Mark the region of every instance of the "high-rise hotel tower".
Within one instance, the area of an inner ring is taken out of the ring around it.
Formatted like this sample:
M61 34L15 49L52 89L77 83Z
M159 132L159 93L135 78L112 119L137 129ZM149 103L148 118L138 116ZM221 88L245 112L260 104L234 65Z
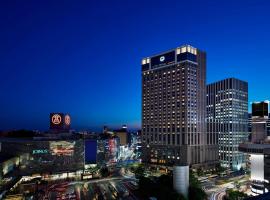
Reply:
M142 59L142 141L143 145L142 153L143 161L149 163L167 165L182 164L195 166L200 166L208 161L206 158L206 153L211 150L206 145L206 125L205 121L206 113L206 53L189 45L186 45L152 56Z

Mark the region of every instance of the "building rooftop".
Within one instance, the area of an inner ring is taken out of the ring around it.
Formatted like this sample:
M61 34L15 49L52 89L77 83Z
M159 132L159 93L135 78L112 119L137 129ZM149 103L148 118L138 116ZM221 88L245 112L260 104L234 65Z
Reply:
M171 49L158 53L152 55L147 57L145 57L142 59L142 64L146 64L147 62L147 58L149 59L150 58L162 55L166 53L168 53L172 51L175 51L176 49L177 54L188 52L189 52L196 55L197 53L197 51L198 49L190 45L186 44L184 45L182 45L175 48ZM199 50L202 52L204 51Z
M248 82L237 78L231 77L228 78L220 80L210 83L206 84L208 85L212 85L222 82L226 80L234 80L243 82L248 83Z

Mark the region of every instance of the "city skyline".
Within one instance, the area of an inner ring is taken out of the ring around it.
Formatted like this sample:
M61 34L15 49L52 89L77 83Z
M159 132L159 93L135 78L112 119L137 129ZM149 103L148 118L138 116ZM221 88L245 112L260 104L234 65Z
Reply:
M269 99L270 93L267 87L267 76L270 71L268 67L270 62L267 58L267 49L270 44L266 39L269 34L268 20L270 14L266 12L270 4L262 1L254 3L250 1L244 5L238 2L232 5L233 1L214 3L209 1L194 8L192 12L182 9L192 5L195 1L190 3L180 2L168 2L164 8L162 2L141 4L118 2L107 2L106 6L97 2L90 2L86 5L74 4L68 2L64 5L51 3L44 5L36 3L29 4L21 2L14 4L2 3L0 10L2 32L0 41L2 45L0 60L1 88L0 105L2 112L0 119L0 126L2 130L15 129L37 129L46 130L49 126L48 116L50 112L65 112L70 114L72 119L72 128L79 129L95 129L100 130L103 125L115 127L125 124L132 128L140 128L141 122L141 88L140 65L141 59L148 55L158 54L165 49L171 49L184 44L195 46L207 52L207 84L226 78L233 77L249 82L249 102L258 101ZM148 11L150 7L157 12L150 15ZM112 17L109 21L104 15ZM240 29L239 22L243 25ZM177 24L175 28L169 29Z

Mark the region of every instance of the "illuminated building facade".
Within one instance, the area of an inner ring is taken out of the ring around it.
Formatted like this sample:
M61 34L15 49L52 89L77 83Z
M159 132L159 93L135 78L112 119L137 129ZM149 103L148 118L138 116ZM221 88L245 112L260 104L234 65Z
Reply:
M251 175L250 179L251 181L251 190L254 195L256 195L266 193L270 190L270 184L269 186L270 176L270 144L260 144L248 143L244 143L239 145L239 150L245 153L249 154L250 169Z
M186 164L198 167L208 162L206 156L211 150L206 145L206 125L205 121L206 107L206 53L189 45L186 45L149 57L142 59L142 145L142 158L144 162L166 165L181 164Z
M139 133L138 132L136 133L129 133L129 141L130 141L128 145L121 145L121 138L119 138L120 140L120 145L118 157L119 158L119 162L129 163L141 161L141 142Z
M120 141L119 138L112 135L107 135L101 134L97 141L97 164L100 166L109 166L114 165L116 164L118 160L119 148Z
M0 142L2 146L1 153L11 156L18 156L25 155L29 158L24 168L28 170L23 170L23 175L31 175L36 173L45 175L47 174L60 173L73 172L85 169L84 168L84 161L85 157L84 152L84 141L80 139L76 140L71 140L41 139L43 140L26 139L2 138ZM9 150L12 149L12 151Z
M1 153L0 154L0 181L2 180L4 176L13 171L13 170L21 165L24 165L29 159L28 155L26 154L22 154L19 156L11 156Z
M207 85L207 140L214 144L218 144L219 151L218 152L221 166L233 169L234 170L238 170L242 167L245 167L246 161L246 155L243 153L238 151L238 146L239 144L248 140L248 83L234 78L230 78Z

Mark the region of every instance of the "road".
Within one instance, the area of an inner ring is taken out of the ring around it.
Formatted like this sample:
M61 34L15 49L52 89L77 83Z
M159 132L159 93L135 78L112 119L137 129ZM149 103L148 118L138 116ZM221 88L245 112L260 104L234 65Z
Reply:
M41 199L46 200L76 200L80 199L85 200L91 199L98 200L109 200L113 199L132 200L137 200L137 197L133 193L136 188L137 184L135 179L122 177L114 177L112 178L108 178L95 180L85 181L65 182L57 184L53 184L48 187Z
M244 176L239 176L241 177L236 177L230 182L220 185L216 185L215 183L215 179L207 180L205 182L201 183L202 187L203 190L207 193L208 197L209 200L222 200L223 198L226 194L226 190L228 189L232 189L235 187L234 183L236 180L240 183L245 185L247 181Z

